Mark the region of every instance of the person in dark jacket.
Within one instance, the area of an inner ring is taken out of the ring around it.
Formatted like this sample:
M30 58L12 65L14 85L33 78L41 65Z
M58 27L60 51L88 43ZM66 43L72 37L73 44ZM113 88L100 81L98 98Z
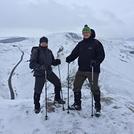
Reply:
M49 49L48 48L48 39L46 37L42 37L41 39L40 37L39 47L33 47L32 50L30 61L30 65L29 65L32 70L33 68L35 79L34 96L35 113L39 113L40 111L40 98L42 90L46 81L46 79L54 85L55 89L55 96L54 100L60 104L64 104L66 102L62 100L60 94L61 88L61 84L60 80L52 70L52 69L51 65L56 66L62 63L61 62L60 59L55 59L51 50Z
M92 65L94 68L94 79L93 81L94 83L92 91L94 98L95 102L95 106L96 112L100 112L101 111L100 94L100 89L98 85L98 81L100 70L100 65L104 59L105 58L105 54L103 46L96 38L95 40L95 32L94 30L89 28L88 25L85 25L82 31L83 36L83 40L79 42L77 46L73 49L72 53L66 58L66 62L69 63L73 61L78 58L78 64L79 66L78 71L76 74L74 82L74 90L73 88L74 94L74 104L72 105L70 109L73 110L81 110L81 89L83 84L87 77L91 85L92 75Z

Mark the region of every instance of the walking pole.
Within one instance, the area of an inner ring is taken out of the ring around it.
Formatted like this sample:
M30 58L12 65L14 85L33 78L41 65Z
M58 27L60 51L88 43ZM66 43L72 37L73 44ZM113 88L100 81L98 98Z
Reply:
M47 110L47 104L48 106L47 97L47 71L45 69L45 103L46 101L45 105L46 111L45 119L47 120L48 119Z
M92 105L92 109L91 116L93 117L94 116L93 107L94 107L93 102L93 94L92 90L93 92L94 79L94 67L92 65L92 76L91 89L92 103L91 101Z
M61 83L61 76L60 69L60 65L58 65L58 68L60 81ZM63 95L62 86L61 88L61 93L62 101L64 99ZM62 108L64 112L65 111L64 104L62 104Z
M69 62L68 64L68 97L67 95L68 101L68 108L67 111L68 109L67 113L69 114L70 113L69 110Z

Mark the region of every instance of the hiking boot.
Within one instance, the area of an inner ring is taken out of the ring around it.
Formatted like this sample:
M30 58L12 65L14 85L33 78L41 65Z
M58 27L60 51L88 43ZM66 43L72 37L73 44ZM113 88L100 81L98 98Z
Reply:
M81 92L74 92L74 104L70 106L72 107L68 108L71 110L76 110L80 111L82 109L81 106Z
M60 91L60 90L56 91L55 90L55 95L54 102L60 104L65 104L65 101L61 98Z
M56 100L55 98L54 102L60 104L65 104L65 101L62 99L60 99Z
M40 108L40 103L39 102L40 98L40 94L34 93L34 110L37 115L39 113L41 109Z
M34 111L36 114L40 113L41 109L39 108L35 108Z
M72 106L71 104L71 107L68 108L71 110L76 110L80 111L81 109L81 105L75 104L75 102Z
M100 117L101 113L100 109L96 109L95 114L96 117Z

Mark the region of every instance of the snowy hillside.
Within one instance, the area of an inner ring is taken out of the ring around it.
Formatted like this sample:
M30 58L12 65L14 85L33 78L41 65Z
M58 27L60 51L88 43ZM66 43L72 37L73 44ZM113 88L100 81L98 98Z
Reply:
M102 71L101 72L99 85L100 85L102 94L101 98L102 102L102 116L99 118L94 117L93 119L91 116L91 96L87 80L83 86L82 95L82 111L70 111L70 114L67 114L67 111L62 111L62 107L56 108L51 112L47 113L49 118L46 122L45 117L45 110L41 113L39 115L35 115L33 111L33 98L34 79L31 72L29 68L29 61L31 48L38 45L39 38L21 38L24 40L19 40L14 38L14 40L6 40L6 43L2 41L5 38L0 38L0 134L120 134L134 134L134 88L134 69L133 71L134 63L134 41L129 39L130 40L110 40L100 39L100 40L104 46L106 53L106 58L101 67ZM49 48L53 50L54 55L62 60L62 63L60 67L61 70L62 84L64 95L65 100L67 100L67 63L65 63L65 59L70 53L77 43L82 38L78 35L73 33L60 33L58 34L54 34L48 35L49 41ZM19 61L20 63L15 70L12 77L12 84L15 95L15 100L10 100L10 91L8 86L8 82L10 74L12 70ZM70 71L71 85L77 70L77 60L70 64ZM53 87L49 82L48 87L48 91L49 103L53 102L54 92ZM70 92L70 104L74 103L73 102L73 94L71 89ZM44 97L45 93L43 91L41 103L44 108ZM54 67L53 70L58 76L58 67ZM24 51L24 57L22 54ZM21 57L23 61L20 61Z

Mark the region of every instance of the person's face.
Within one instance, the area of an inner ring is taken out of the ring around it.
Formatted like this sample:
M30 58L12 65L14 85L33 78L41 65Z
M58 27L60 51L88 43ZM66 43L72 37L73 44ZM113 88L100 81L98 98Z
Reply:
M43 42L39 45L42 47L47 48L48 47L48 43L44 42Z
M83 32L83 37L84 39L88 39L91 35L91 33L89 32Z

